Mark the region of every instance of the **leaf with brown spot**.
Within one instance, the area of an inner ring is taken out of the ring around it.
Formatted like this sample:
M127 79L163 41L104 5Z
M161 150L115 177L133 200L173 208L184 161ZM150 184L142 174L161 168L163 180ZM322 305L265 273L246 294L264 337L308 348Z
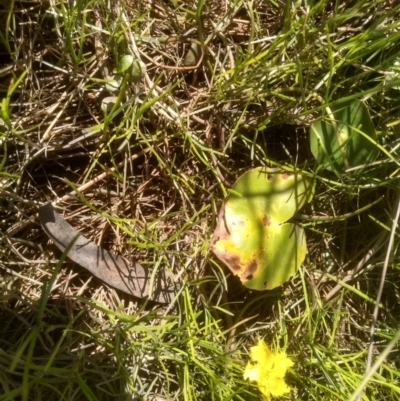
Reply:
M235 274L239 276L242 282L246 287L258 290L272 289L280 285L289 279L303 262L306 254L306 243L303 229L293 224L282 224L301 208L312 196L313 186L311 181L299 175L283 173L275 169L259 168L247 172L240 177L235 184L232 192L225 201L220 211L217 224L211 243L213 253Z

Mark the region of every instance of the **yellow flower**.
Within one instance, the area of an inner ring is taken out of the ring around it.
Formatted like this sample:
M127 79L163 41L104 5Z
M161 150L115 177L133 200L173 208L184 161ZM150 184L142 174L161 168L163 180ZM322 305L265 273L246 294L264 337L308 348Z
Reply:
M248 379L251 381L256 381L258 386L264 397L265 401L269 401L271 396L280 396L291 391L284 379L287 369L293 366L293 362L287 357L286 353L273 354L269 349L263 340L260 339L257 345L250 348L250 354L252 362L248 362L244 374L244 379Z

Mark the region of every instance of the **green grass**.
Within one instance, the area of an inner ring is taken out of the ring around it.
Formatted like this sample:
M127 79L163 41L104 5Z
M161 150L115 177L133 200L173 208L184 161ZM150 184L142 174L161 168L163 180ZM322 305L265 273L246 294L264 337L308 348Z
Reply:
M400 400L399 347L400 290L397 223L399 162L400 4L394 1L214 1L91 1L87 0L23 2L0 0L0 99L1 103L0 136L0 400L260 400L256 386L242 379L249 349L261 336L273 350L285 350L295 363L286 377L292 389L286 400ZM208 250L220 206L230 187L243 172L255 166L277 166L316 178L316 195L296 219L307 231L308 259L290 281L276 290L265 292L248 291ZM57 209L72 226L103 247L147 265L173 272L179 291L170 305L149 304L114 290L62 257L45 235L36 218L39 204L57 201ZM366 104L378 135L379 158L354 177L319 170L309 148L308 128L334 101L360 99ZM124 55L129 54L143 61L148 69L137 85L124 78L113 110L105 117L100 102L109 94L103 89ZM194 42L203 49L199 66L184 66L185 57Z

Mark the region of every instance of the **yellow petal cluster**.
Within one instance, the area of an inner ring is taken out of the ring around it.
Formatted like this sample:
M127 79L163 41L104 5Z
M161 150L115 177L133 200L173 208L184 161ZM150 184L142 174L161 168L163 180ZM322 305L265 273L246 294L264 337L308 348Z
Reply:
M244 374L244 378L256 382L266 401L270 400L271 396L280 396L291 391L289 386L285 383L284 378L286 372L293 364L293 363L284 352L276 354L272 353L264 341L260 339L257 345L250 348L251 362L248 362Z

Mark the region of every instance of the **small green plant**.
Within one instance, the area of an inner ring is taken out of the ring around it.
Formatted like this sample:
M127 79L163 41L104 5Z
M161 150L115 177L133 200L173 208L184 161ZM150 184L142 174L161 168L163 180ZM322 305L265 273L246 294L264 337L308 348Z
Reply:
M310 142L311 150L318 163L326 169L341 175L351 168L373 162L377 158L379 151L376 145L376 132L367 108L364 103L359 100L351 100L353 101L342 102L331 107L327 107L325 117L313 123L310 128Z
M141 61L137 59L130 55L123 56L118 64L118 68L114 70L114 74L107 82L105 86L106 90L112 93L118 91L122 84L123 78L125 76L129 82L137 83L141 81L143 75L146 71L146 65Z
M25 71L16 79L12 79L10 84L8 88L6 97L2 99L0 106L0 118L4 123L6 127L10 130L12 129L11 114L11 108L10 104L11 100L11 97L25 77L29 71Z
M212 239L212 250L217 257L226 264L233 273L239 276L243 284L249 288L259 290L273 289L288 280L302 263L305 257L307 248L303 228L291 223L286 223L306 202L310 201L313 193L312 181L298 174L290 174L269 168L257 168L247 172L240 177L235 184L232 192L225 201L220 211L219 220Z

